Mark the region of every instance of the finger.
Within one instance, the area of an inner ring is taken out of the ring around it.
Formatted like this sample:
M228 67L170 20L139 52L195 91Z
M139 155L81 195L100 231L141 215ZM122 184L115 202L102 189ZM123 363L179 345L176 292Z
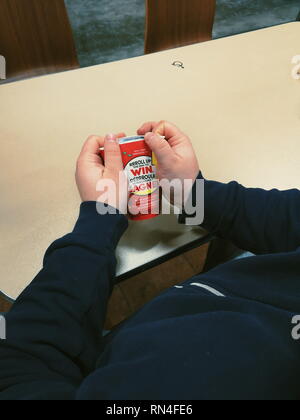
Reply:
M125 138L126 137L126 133L122 132L121 132L117 134L116 135L117 139ZM105 139L104 137L101 137L101 141L100 142L101 146L99 147L103 148L104 147L104 143ZM101 153L99 154L101 159L102 164L104 163L104 159L101 154Z
M153 129L158 123L153 121L151 122L152 121L144 123L137 131L137 134L140 135L145 135L147 133L152 131Z
M168 140L173 137L178 136L182 136L183 134L179 128L175 125L167 121L163 120L158 123L154 126L152 130L154 133L164 137Z
M126 137L126 133L122 132L120 133L119 133L115 136L119 139L122 138L124 138Z
M99 148L103 146L104 142L104 138L99 136L93 135L88 137L82 148L79 158L82 161L91 161L91 159L96 159L100 161L99 154Z
M147 133L145 136L145 141L154 153L156 157L159 166L160 165L164 165L168 160L174 156L174 152L168 142L164 139L160 137L160 136L153 133Z
M117 139L124 138L126 137L126 133L122 132L121 132L117 134L116 133L116 137L119 138ZM105 137L98 137L100 143L100 147L104 147L104 145Z
M113 134L110 134L105 137L104 144L105 162L105 166L107 169L118 170L118 171L123 170L123 165L121 152L117 136Z

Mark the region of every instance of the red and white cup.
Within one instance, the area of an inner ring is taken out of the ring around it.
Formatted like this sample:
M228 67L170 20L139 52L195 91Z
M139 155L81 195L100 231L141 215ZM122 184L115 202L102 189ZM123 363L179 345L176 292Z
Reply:
M119 139L119 141L125 173L128 179L129 191L129 201L128 210L130 219L136 221L150 219L158 216L160 207L160 192L159 183L156 177L156 160L151 150L146 143L143 136L134 136ZM105 160L104 148L100 148L100 156Z

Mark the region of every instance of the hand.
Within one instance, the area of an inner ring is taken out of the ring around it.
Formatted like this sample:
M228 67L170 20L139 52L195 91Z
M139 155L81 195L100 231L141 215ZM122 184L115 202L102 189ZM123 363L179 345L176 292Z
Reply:
M179 179L183 187L185 180L190 180L191 185L194 183L200 171L199 164L189 137L182 132L174 125L165 121L158 122L147 122L139 128L138 133L140 135L145 135L145 140L156 156L158 164L158 177L160 180L165 179L169 181ZM175 197L175 204L179 205L176 199ZM163 135L166 139L161 139ZM190 193L186 190L186 194Z
M78 188L82 201L95 201L105 203L125 213L127 212L128 192L127 179L123 171L123 166L121 153L118 141L118 138L125 137L125 133L121 133L117 135L107 135L106 137L90 136L85 143L77 162L76 176L76 180ZM105 155L105 165L99 154L99 149L104 146Z

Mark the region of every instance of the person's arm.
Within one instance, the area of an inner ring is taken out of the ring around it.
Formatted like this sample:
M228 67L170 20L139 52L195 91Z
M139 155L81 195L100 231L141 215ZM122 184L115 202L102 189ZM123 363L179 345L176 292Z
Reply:
M292 251L300 246L300 194L299 190L282 191L275 190L269 191L246 188L235 182L226 184L205 180L204 189L205 196L204 205L204 222L202 226L216 236L233 241L235 245L245 250L260 254ZM152 122L146 123L139 129L138 134L146 134L146 140L157 157L160 178L177 179L183 180L188 179L194 181L197 176L201 179L203 175L199 174L199 166L192 145L188 137L172 124L163 121L159 123ZM166 141L160 137L165 135Z
M300 245L300 190L279 191L275 189L270 191L256 188L246 188L236 182L224 184L213 181L205 180L205 215L203 227L220 238L231 240L239 248L258 254L289 252L297 249Z
M80 217L72 233L52 244L45 255L44 267L31 284L20 296L6 316L7 339L0 341L0 400L33 399L72 399L82 380L95 368L96 360L100 356L102 331L105 318L107 302L113 286L116 266L115 249L120 238L128 225L127 218L116 211L117 204L113 197L107 202L113 207L108 207L114 214L99 215L96 209L96 200L100 194L95 190L99 179L115 179L117 184L119 173L123 168L118 144L112 140L105 142L107 159L105 169L101 163L97 150L103 143L101 138L92 137L87 142L78 161L77 176L78 187L84 202L81 206Z

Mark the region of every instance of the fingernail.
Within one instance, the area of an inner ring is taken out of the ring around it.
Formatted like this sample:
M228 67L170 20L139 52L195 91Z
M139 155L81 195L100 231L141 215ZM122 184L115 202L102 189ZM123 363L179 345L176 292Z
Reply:
M115 141L117 140L115 135L113 134L107 134L106 137L107 141L113 142L117 142Z

